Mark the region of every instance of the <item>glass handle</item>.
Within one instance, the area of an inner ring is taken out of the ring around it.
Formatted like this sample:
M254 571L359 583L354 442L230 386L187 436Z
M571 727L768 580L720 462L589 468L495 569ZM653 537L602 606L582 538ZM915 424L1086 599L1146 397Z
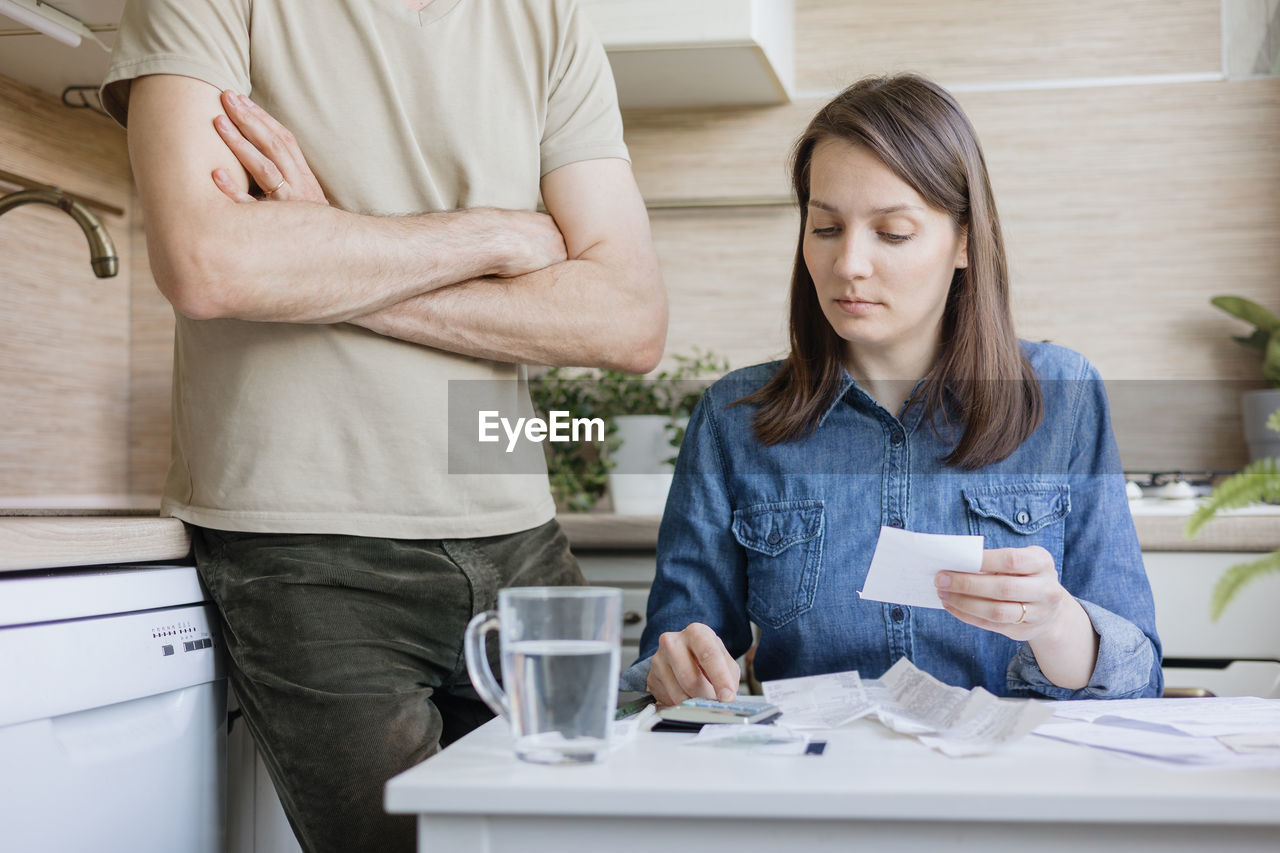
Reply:
M472 617L465 630L464 641L465 657L468 674L473 686L479 695L494 712L510 722L510 708L507 696L497 682L490 667L486 650L486 636L489 631L498 629L499 624L498 615L493 611L487 611Z

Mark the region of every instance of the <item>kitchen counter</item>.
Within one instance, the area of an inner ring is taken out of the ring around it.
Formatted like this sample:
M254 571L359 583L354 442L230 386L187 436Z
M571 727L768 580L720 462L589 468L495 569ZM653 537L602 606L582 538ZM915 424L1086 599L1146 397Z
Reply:
M177 519L146 516L0 517L0 572L17 570L178 559L186 557L190 550L190 538L183 523Z
M1142 551L1267 552L1280 547L1280 506L1251 508L1225 513L1205 527L1195 539L1187 540L1182 532L1195 505L1190 502L1166 502L1146 501L1150 506L1131 506ZM659 518L655 516L627 516L598 513L560 514L559 520L574 548L584 550L655 550Z
M181 521L149 515L116 516L106 512L59 517L42 510L40 515L0 517L0 571L186 558L190 550L190 537ZM1186 540L1182 532L1191 509L1160 504L1149 508L1134 508L1134 518L1143 551L1265 552L1280 548L1280 506L1233 511L1210 523L1195 540ZM656 546L659 517L588 513L560 515L559 519L575 551L653 551Z

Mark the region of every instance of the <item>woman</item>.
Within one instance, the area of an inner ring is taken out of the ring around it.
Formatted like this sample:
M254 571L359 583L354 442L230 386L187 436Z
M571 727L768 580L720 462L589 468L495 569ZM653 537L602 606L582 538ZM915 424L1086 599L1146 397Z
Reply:
M1083 357L1061 347L1017 341L1012 328L1007 267L997 213L976 134L950 94L923 78L907 75L860 81L819 111L794 148L792 178L800 209L800 233L790 295L790 354L784 361L734 371L709 389L688 426L659 535L657 570L639 662L624 674L624 689L647 689L664 705L695 696L730 698L739 686L735 658L747 651L759 626L754 670L762 680L853 669L875 678L902 656L948 683L1010 695L1082 698L1158 696L1163 685L1154 616L1099 375ZM859 598L882 524L927 533L984 535L981 573L939 572L935 581L944 609L913 608Z

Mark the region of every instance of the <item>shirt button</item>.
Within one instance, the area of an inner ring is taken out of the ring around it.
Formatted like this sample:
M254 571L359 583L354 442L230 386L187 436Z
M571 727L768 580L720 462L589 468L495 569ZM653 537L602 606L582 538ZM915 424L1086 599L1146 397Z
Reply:
M1015 519L1019 524L1027 524L1030 520L1030 515L1028 511L1024 510L1021 510L1017 512Z
M781 534L775 530L769 533L767 537L767 542L771 545L776 545L782 540Z
M904 524L903 520L899 517L893 517L888 521L888 526L896 528L903 528Z
M894 430L891 434L890 439L892 446L899 446L903 444L904 440L904 435L899 430Z
M901 608L896 607L892 610L891 615L893 621L897 622L901 622L905 618L905 614Z

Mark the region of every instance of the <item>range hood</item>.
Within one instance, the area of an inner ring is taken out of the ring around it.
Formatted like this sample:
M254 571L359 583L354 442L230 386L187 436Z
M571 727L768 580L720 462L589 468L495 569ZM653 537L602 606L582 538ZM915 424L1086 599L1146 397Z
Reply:
M794 0L578 0L601 37L609 57L623 108L681 108L766 105L790 102L794 85Z

